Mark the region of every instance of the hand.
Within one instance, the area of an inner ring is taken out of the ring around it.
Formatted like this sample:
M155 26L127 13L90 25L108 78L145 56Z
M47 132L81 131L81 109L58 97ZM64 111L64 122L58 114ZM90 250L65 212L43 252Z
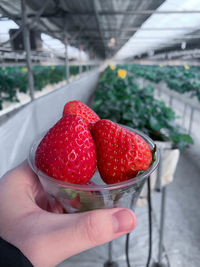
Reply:
M20 249L23 254L30 260L35 267L49 267L54 266L73 255L90 248L110 241L118 237L131 231L136 225L136 218L134 214L131 210L122 208L106 209L92 211L83 213L71 214L65 214L59 203L55 203L54 207L50 208L44 192L37 177L28 166L27 161L22 164L8 173L0 179L0 236L7 241Z

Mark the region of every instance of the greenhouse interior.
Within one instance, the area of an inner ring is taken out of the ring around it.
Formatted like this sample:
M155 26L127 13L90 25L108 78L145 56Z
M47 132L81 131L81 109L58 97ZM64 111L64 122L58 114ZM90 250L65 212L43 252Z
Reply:
M44 1L34 0L0 0L0 204L0 266L75 267L200 267L200 260L200 130L200 0L48 0Z

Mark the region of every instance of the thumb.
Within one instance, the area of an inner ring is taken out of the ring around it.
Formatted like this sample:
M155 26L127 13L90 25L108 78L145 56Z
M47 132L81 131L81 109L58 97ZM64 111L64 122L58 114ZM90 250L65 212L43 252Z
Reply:
M79 250L78 252L82 251L95 246L103 244L131 231L135 228L136 224L136 216L131 210L122 208L114 208L116 209L99 210L91 211L84 214L79 214L76 219L71 229L71 233L73 236L74 244L78 243L73 249Z
M39 230L40 233L35 242L31 242L29 251L27 251L29 246L26 246L26 253L25 253L35 266L53 266L72 256L90 248L106 243L116 238L133 230L136 225L136 216L131 210L122 208L115 208L109 209L96 210L83 213L71 214L46 214L40 221L39 229L44 223L46 227Z
M65 225L62 229L60 235L63 240L59 239L62 244L60 247L64 249L60 253L60 259L63 260L75 254L77 254L92 247L94 247L108 242L118 237L131 231L135 228L137 220L135 214L131 210L122 208L116 208L112 209L104 209L91 211L83 213L76 214L72 214L64 215L69 219L67 226Z

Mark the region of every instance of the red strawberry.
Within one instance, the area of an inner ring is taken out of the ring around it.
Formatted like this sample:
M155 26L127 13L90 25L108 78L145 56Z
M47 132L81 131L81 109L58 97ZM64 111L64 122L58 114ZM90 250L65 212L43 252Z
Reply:
M74 100L76 101L71 101L66 103L64 107L63 114L63 115L70 114L74 114L79 116L83 118L84 122L88 125L89 125L90 129L92 128L93 124L99 120L101 120L100 119L96 113L86 105L80 101Z
M36 152L35 158L35 162L37 167L48 175L55 178L63 181L72 183L81 184L85 183L89 181L93 175L96 169L96 150L94 142L90 132L87 126L81 117L71 114L69 114L61 118L48 132L42 140L39 145Z
M104 119L97 122L94 126L92 130L92 134L96 145L97 153L97 163L98 169L103 180L108 184L110 184L124 181L134 177L137 175L138 171L143 170L143 171L148 169L152 161L152 154L149 145L144 141L142 137L121 127L117 124L109 120L104 120Z

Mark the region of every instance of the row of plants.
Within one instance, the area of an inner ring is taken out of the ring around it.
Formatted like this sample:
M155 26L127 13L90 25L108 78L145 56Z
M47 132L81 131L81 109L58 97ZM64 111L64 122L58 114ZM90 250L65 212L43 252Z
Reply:
M125 64L121 66L118 67L123 68L130 72L134 74L135 77L141 77L153 82L158 83L161 81L163 81L167 84L168 88L176 91L180 93L184 93L189 92L191 97L192 97L196 96L199 101L200 101L200 68L195 66L191 66L191 67L187 65L183 66L174 66L152 65L134 65Z
M100 117L105 119L109 119L113 121L142 131L148 135L154 140L163 141L172 141L175 147L183 149L189 144L193 143L192 138L182 129L175 123L176 116L174 111L171 108L167 107L163 101L154 98L154 88L151 84L141 89L130 74L124 69L115 68L114 66L110 66L103 72L100 78L97 90L95 91L93 108Z
M2 108L3 101L18 102L17 94L18 90L20 92L27 93L28 87L28 81L27 68L23 66L18 67L1 67L0 70L0 111ZM64 65L58 65L56 66L33 66L34 86L35 90L42 90L46 85L50 84L54 84L66 79L66 73ZM76 76L79 72L79 66L72 65L70 68L70 76ZM86 66L82 66L82 72L86 71Z

